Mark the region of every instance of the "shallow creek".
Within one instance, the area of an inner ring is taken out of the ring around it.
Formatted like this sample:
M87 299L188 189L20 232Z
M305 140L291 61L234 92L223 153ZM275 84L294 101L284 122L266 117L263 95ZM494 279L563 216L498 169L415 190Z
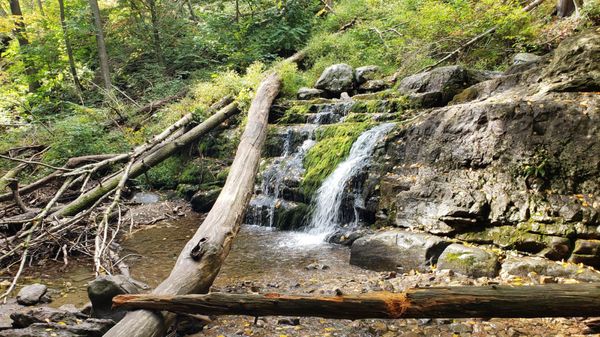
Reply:
M479 284L462 276L435 271L428 273L411 273L400 275L368 271L349 265L349 248L313 242L303 233L283 232L252 225L244 225L236 238L232 249L211 290L236 293L257 292L261 293L276 292L291 294L334 295L338 290L347 295L373 291L401 291L409 287L421 286ZM242 336L286 337L321 336L385 336L581 336L585 326L579 321L574 319L519 319L461 320L328 320L317 318L290 318L264 317L255 321L254 317L236 316L224 316L217 319L195 336L225 337ZM122 241L123 248L122 257L131 254L127 259L132 277L153 287L162 281L169 273L182 247L193 234L203 219L203 215L192 213L180 219L145 227L134 232ZM87 302L86 285L93 278L89 263L82 261L70 261L69 267L64 268L57 262L50 262L27 277L27 283L41 282L60 292L53 295L51 306L56 307L66 304L82 305Z

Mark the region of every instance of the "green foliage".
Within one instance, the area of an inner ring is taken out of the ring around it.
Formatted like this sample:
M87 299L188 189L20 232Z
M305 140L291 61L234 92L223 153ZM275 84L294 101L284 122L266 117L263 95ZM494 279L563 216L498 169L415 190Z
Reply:
M61 164L71 157L94 154L111 153L119 153L128 150L130 147L120 131L112 131L104 126L105 116L88 111L87 113L81 113L70 116L56 122L51 129L49 142L50 148L48 152L44 155L44 159L50 163Z
M361 123L345 123L337 125L332 125L321 128L317 131L316 138L317 142L307 153L303 163L306 170L302 186L307 195L312 195L318 188L326 177L333 172L337 165L345 159L349 153L353 143L362 133L373 124L369 122Z
M399 70L401 76L411 74L443 57L447 53L459 47L472 38L494 26L498 26L498 31L485 42L471 48L468 53L463 53L457 61L463 63L481 68L491 69L502 66L506 55L517 49L529 49L536 37L538 24L530 14L523 12L520 3L516 1L500 2L493 0L456 0L448 1L426 0L394 0L388 1L368 0L340 1L335 8L336 14L329 16L318 25L320 29L314 35L308 43L309 58L313 65L306 77L312 81L316 80L324 68L334 63L345 62L355 67L370 64L380 65L384 73L391 73ZM352 27L340 34L334 34L341 27L356 19Z
M145 183L148 187L159 189L174 189L178 184L178 180L183 164L183 159L179 156L171 156L161 163L155 166L148 171L146 176Z

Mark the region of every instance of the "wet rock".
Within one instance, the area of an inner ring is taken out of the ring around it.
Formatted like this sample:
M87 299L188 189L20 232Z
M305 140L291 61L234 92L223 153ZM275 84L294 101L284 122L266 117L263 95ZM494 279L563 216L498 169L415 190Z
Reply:
M43 298L47 291L47 287L42 284L31 284L33 285L28 285L22 288L19 292L17 296L17 303L28 306L36 304L43 300Z
M452 244L446 248L439 257L437 267L440 269L449 269L461 274L476 278L479 277L495 277L498 267L498 261L496 255L483 249L475 247L456 244Z
M80 321L76 323L72 324L64 322L54 323L56 322L35 323L25 328L0 331L0 337L101 337L115 324L113 320L88 318L84 321Z
M281 230L292 230L297 229L301 227L305 224L306 217L309 212L309 206L305 204L301 203L295 203L287 202L281 204L283 205L277 208L274 214L274 226Z
M370 80L360 85L358 89L360 93L369 93L381 91L389 88L389 85L383 80Z
M192 197L191 201L192 209L197 212L207 212L211 209L219 195L221 191L221 188L216 188L206 191L199 191Z
M354 72L352 67L346 64L337 64L326 68L315 84L315 88L324 90L333 93L341 94L342 92L354 90L355 81Z
M535 62L539 61L541 57L537 55L530 53L518 53L513 56L513 65L517 65L531 62Z
M581 263L592 266L596 268L600 268L600 240L586 240L580 239L575 242L574 249L570 258L569 257L569 262L577 263Z
M371 233L372 232L366 229L362 229L350 230L342 228L337 231L330 236L327 240L328 242L342 245L346 246L350 246L358 239L362 237Z
M368 65L370 66L364 66L356 68L355 72L356 76L356 80L358 84L362 84L368 81L374 80L376 79L380 72L380 68L378 66L372 65Z
M424 271L428 270L430 265L437 263L437 260L442 251L451 243L441 238L436 236L420 233L415 233L397 230L392 230L362 237L353 242L351 249L350 264L377 271L394 271L398 270L406 272L413 269Z
M160 196L154 193L146 192L136 192L130 201L131 203L138 204L152 204L156 203L160 201Z
M502 265L501 270L501 274L519 276L526 276L532 272L542 275L557 277L570 278L585 282L600 282L600 273L596 271L585 268L580 268L579 266L572 264L565 264L538 257L524 257L508 256Z
M38 308L35 308L31 310L14 312L10 316L13 322L12 325L15 328L24 328L36 323L57 322L61 321L70 324L75 324L79 320L86 317L85 315L79 312L74 312L46 307L42 307Z
M139 290L129 278L123 275L115 275L113 276L101 276L92 281L88 285L87 292L92 304L92 318L111 319L117 322L125 316L126 312L125 310L112 310L112 300L116 295L125 294L134 294L139 293Z
M322 97L324 93L324 91L319 89L314 88L310 88L302 87L304 88L300 88L297 94L297 98L300 100L308 100Z
M454 96L466 88L483 80L488 79L482 74L474 71L468 70L460 66L448 66L446 67L440 67L432 70L407 77L400 82L398 90L401 94L408 95L409 99L421 107L431 107L442 106L451 101Z

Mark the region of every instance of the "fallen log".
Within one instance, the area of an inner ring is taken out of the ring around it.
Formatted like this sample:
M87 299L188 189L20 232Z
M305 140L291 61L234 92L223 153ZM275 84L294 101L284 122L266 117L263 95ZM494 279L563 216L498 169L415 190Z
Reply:
M203 135L212 130L221 123L233 115L238 112L237 103L231 103L209 117L203 122L178 138L172 141L156 151L136 161L132 166L128 176L132 179L142 174L152 167L165 160L179 149L191 143ZM124 173L120 173L80 196L53 215L57 217L72 216L82 211L104 195L116 188Z
M56 171L44 177L43 177L32 183L28 185L19 188L20 194L27 194L32 192L50 183L58 178L62 177L62 171ZM117 156L117 154L102 154L100 155L90 155L70 158L64 166L64 167L69 168L74 168L79 165L91 162L95 162L111 158ZM4 194L0 194L0 202L4 202L12 199L12 193L6 193Z
M224 260L229 252L233 239L239 230L247 206L252 195L255 178L259 164L261 152L266 136L269 110L281 87L281 81L278 75L272 73L261 84L257 91L248 113L248 120L225 184L215 204L192 238L183 249L170 275L152 293L170 295L207 292L217 275ZM155 337L162 336L173 321L174 315L170 314L164 315L150 311L136 311L130 313L103 336L108 337L137 337L150 336Z
M352 296L314 297L273 294L237 294L215 293L204 295L159 296L151 294L137 295L118 295L113 300L113 306L130 310L142 309L192 314L265 316L288 316L319 317L335 319L355 319L378 318L388 319L409 318L492 318L583 317L600 316L600 284L555 284L535 286L480 286L417 288L401 293L382 292Z

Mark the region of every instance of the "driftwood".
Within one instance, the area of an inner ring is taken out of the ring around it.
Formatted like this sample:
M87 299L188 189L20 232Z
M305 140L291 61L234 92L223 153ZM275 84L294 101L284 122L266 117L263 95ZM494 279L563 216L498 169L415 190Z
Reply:
M383 292L351 296L318 297L271 294L237 294L215 293L204 295L159 296L155 295L118 295L113 300L113 306L128 309L142 309L193 314L266 316L290 316L319 317L337 319L354 319L377 318L391 319L406 318L489 318L494 317L511 318L562 317L600 316L600 284L556 284L535 286L486 286L440 287L411 289L402 293Z
M191 143L200 137L213 129L218 125L239 111L236 103L232 103L227 106L206 119L206 120L178 138L165 145L151 154L136 161L131 167L128 177L130 179L134 178L142 174L152 167L163 161L170 156L183 147ZM89 191L81 195L58 212L53 215L59 217L72 216L77 214L96 202L101 197L115 189L118 185L124 173L116 175Z
M258 169L262 147L266 137L268 115L273 101L279 92L281 84L280 78L275 74L271 74L261 83L248 113L248 121L225 184L215 204L193 237L183 249L169 277L156 288L152 293L170 295L206 292L212 284L220 269L222 263L228 254L233 240L241 224L245 210L252 195L255 178ZM106 333L104 337L123 337L162 336L175 317L171 314L164 315L149 311L135 311L127 314L125 318Z
M70 158L64 166L66 168L70 169L75 168L80 165L88 163L92 163L104 160L117 156L117 154L101 154L99 155L90 155ZM36 181L25 186L19 188L19 192L23 194L27 194L47 185L48 184L61 177L62 177L62 171L56 171L46 176L41 178ZM3 194L0 194L0 202L4 202L13 199L12 193L7 193Z

